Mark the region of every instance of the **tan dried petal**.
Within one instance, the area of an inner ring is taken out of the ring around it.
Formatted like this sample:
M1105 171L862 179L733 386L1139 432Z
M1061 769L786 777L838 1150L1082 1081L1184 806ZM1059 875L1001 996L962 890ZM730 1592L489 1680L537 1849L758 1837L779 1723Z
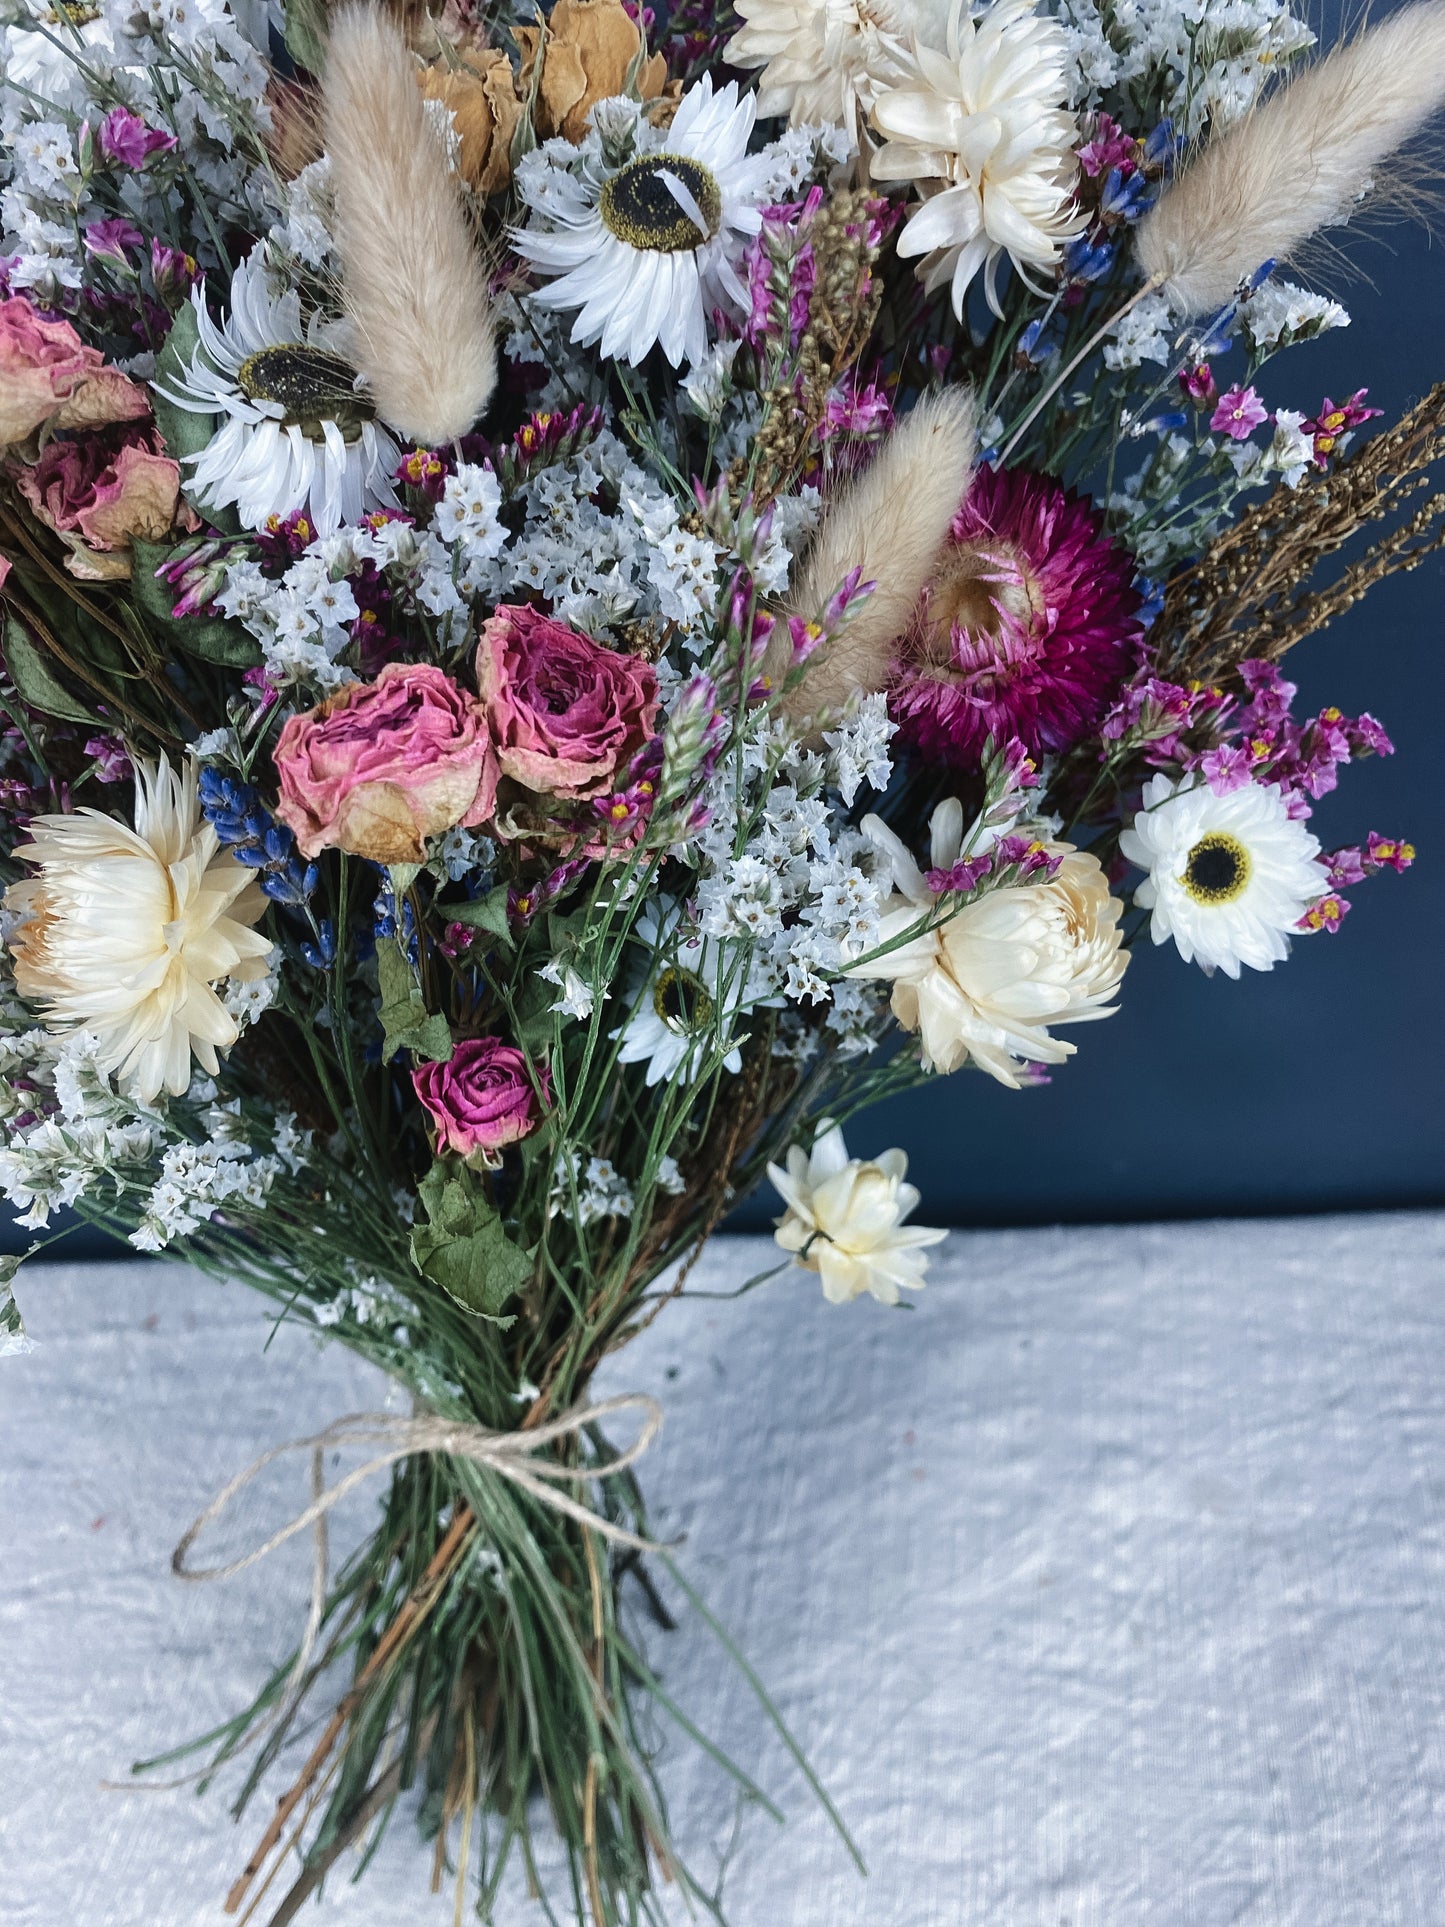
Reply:
M523 110L509 59L499 50L479 50L465 55L456 65L436 64L419 71L417 79L425 98L439 101L450 111L460 144L459 167L468 184L483 197L503 190L510 177L510 145Z
M547 23L545 52L537 108L537 133L544 139L558 134L575 144L583 140L590 110L598 101L622 94L629 70L643 46L640 30L619 0L558 0ZM642 64L636 83L638 97L645 102L658 97L666 81L666 63L659 53ZM514 31L525 52L521 87L528 92L536 56L538 29L520 27Z

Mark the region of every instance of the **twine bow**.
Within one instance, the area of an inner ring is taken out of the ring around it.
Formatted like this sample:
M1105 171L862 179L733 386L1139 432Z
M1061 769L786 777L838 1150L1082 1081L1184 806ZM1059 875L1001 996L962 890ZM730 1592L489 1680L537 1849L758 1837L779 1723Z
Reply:
M312 1593L306 1631L275 1714L259 1730L268 1731L288 1714L303 1686L324 1618L328 1568L327 1515L343 1497L398 1461L421 1454L449 1455L491 1470L547 1508L562 1514L618 1545L645 1552L661 1551L660 1546L594 1511L561 1487L612 1478L635 1464L656 1437L663 1417L661 1405L647 1393L629 1393L574 1407L552 1421L523 1430L501 1431L431 1415L404 1417L371 1412L343 1417L311 1437L291 1440L269 1449L228 1483L191 1525L172 1554L172 1570L178 1578L195 1584L226 1580L264 1559L297 1534L312 1526L315 1536ZM297 1452L310 1452L312 1502L260 1545L228 1563L206 1568L191 1568L186 1559L199 1536L226 1512L234 1499L273 1462ZM634 1443L603 1461L577 1467L535 1458L543 1448L579 1434L591 1424L628 1409L644 1413L644 1422ZM324 1455L332 1447L375 1445L383 1448L328 1487L325 1482Z

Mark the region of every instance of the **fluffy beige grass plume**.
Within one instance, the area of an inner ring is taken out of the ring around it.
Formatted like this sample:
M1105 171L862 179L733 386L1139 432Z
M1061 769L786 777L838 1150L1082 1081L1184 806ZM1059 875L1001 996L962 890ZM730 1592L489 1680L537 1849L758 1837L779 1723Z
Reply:
M1136 246L1140 265L1184 315L1224 306L1238 284L1268 260L1286 261L1319 230L1345 219L1370 188L1376 167L1417 133L1445 99L1445 0L1427 0L1388 16L1347 44L1316 61L1205 150L1177 179L1139 225Z
M401 28L375 7L350 6L332 17L324 81L322 125L335 196L335 237L343 268L345 301L355 334L354 356L384 421L424 446L444 444L468 431L482 414L496 383L496 348L486 278L439 132L428 118L414 75L414 61Z
M893 646L905 629L932 571L963 496L976 447L974 402L969 391L956 387L925 398L895 427L864 472L841 489L825 509L805 564L788 599L789 611L809 619L816 617L853 569L877 585L846 619L835 637L818 649L785 706L796 719L838 715L853 690L876 691L885 685L892 663Z

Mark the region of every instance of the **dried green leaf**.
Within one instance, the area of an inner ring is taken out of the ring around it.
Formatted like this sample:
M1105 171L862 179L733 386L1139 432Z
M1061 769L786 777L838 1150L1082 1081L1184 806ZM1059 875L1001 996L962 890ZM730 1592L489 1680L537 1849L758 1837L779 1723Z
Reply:
M5 619L3 635L3 657L9 677L21 699L33 709L55 718L93 726L97 719L93 709L88 709L61 684L53 673L45 656L13 615Z
M535 1259L513 1241L476 1175L461 1165L437 1160L419 1187L419 1200L426 1213L426 1223L417 1225L411 1235L411 1252L419 1271L442 1287L469 1312L507 1328L514 1320L500 1316L505 1306L529 1281Z
M452 1054L453 1042L445 1016L428 1013L416 972L395 938L381 938L377 944L377 961L381 998L380 1015L383 1028L382 1062L390 1062L399 1050L406 1049L421 1060L446 1062Z

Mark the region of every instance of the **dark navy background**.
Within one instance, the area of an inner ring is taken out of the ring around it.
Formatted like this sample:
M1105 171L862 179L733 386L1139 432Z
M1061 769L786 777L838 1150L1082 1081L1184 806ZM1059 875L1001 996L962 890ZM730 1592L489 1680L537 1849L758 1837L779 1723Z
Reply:
M1361 841L1370 828L1415 842L1419 861L1404 877L1388 873L1357 888L1342 932L1299 940L1288 963L1236 983L1183 964L1172 947L1136 949L1115 1018L1066 1031L1080 1050L1045 1089L1011 1093L978 1073L962 1072L881 1107L852 1124L849 1146L863 1154L902 1144L924 1197L920 1220L968 1225L1445 1205L1445 755L1445 558L1433 557L1414 573L1394 579L1286 659L1303 714L1329 703L1379 716L1398 753L1345 768L1338 790L1319 804L1312 825L1326 847ZM1389 418L1445 375L1445 249L1414 228L1393 227L1382 240L1351 239L1352 280L1333 274L1315 280L1351 310L1353 326L1282 354L1260 382L1269 403L1313 412L1325 393L1338 398L1365 384ZM759 1197L737 1220L760 1225L776 1206Z

